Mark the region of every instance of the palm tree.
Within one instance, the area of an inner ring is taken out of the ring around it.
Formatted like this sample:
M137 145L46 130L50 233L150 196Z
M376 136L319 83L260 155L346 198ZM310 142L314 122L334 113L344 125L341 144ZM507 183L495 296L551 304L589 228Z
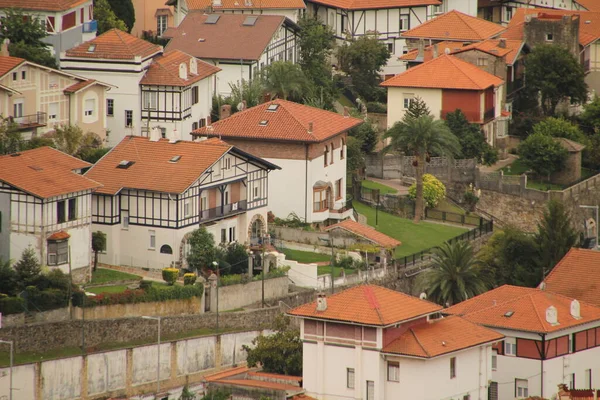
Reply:
M425 272L421 279L421 285L431 300L439 304L449 306L473 297L486 291L488 286L481 272L483 265L481 261L475 258L471 245L465 241L459 241L451 244L446 243L433 251L431 268Z
M287 100L289 96L299 97L302 93L306 85L306 79L299 65L290 62L278 61L268 66L263 72L265 90L271 94L271 98L279 98Z
M424 210L423 191L423 175L425 171L425 161L427 156L432 153L438 155L451 157L460 153L460 145L458 139L449 129L443 120L434 120L433 116L429 115L422 115L417 117L407 116L401 121L395 123L386 133L383 137L392 139L390 143L383 151L388 151L391 149L404 152L415 156L416 198L414 222L418 223L421 219Z

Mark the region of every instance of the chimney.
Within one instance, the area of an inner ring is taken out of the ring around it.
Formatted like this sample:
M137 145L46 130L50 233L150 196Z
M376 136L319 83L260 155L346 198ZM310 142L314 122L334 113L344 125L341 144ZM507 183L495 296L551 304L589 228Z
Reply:
M247 108L247 102L246 100L242 100L243 110L246 110Z
M421 39L418 41L418 45L417 47L418 49L417 60L419 60L423 61L424 57L424 41L425 40Z
M161 135L160 131L158 127L153 127L152 129L151 127L149 141L156 142L160 140Z
M438 57L438 44L436 44L438 43L434 44L432 48L433 56L434 59Z
M175 128L171 131L169 131L168 135L169 143L177 143L179 139L179 134L177 128Z
M581 318L580 305L579 301L575 299L571 301L570 308L570 313L572 317L576 319L580 319Z
M309 122L308 125L308 133L312 133L313 132L313 128L314 126L313 122Z
M501 48L506 48L506 39L502 38L500 39L499 40L498 47Z
M349 111L347 106L344 106L344 117L347 117L345 118L349 117Z
M8 49L9 43L10 45L10 40L5 38L1 45L0 50L0 55L3 56L7 57L10 55Z
M231 114L231 105L226 104L222 104L224 105L221 105L220 110L219 119L224 119L230 116Z
M209 126L211 126L211 115L208 115L206 118L206 124L207 128Z
M317 303L316 310L320 312L323 312L327 310L327 299L325 294L321 293L317 295Z

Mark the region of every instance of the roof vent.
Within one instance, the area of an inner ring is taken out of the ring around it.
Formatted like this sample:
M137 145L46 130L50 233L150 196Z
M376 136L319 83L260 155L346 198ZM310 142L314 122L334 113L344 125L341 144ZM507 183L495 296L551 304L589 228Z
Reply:
M558 325L558 318L557 311L556 307L553 306L549 306L546 310L546 321L553 326Z
M253 26L255 25L258 18L257 16L247 16L242 25L245 26Z
M263 120L259 122L259 125L262 126L267 126L268 124L268 120Z
M22 154L17 152L15 153L10 154L11 157L17 157L21 155Z
M591 24L591 20L587 20L586 19L585 24Z
M317 301L316 310L322 312L326 311L327 309L327 299L325 294L321 293L317 295Z
M204 42L207 40L204 38L198 38L198 42Z
M123 169L127 169L135 163L134 161L124 160L122 160L117 166L117 168Z
M420 299L422 300L426 300L427 298L427 294L424 292L422 292L419 296Z
M179 155L177 155L173 157L169 160L170 163L174 163L178 162L181 158L183 156Z
M541 291L542 289L542 291L546 289L546 282L541 282L543 283L540 283L539 288Z
M252 0L245 0L245 6L250 7L254 6L253 5Z
M451 53L451 49L449 48L445 48L444 51L445 54L447 55Z
M216 24L218 21L220 17L220 15L216 14L210 14L212 15L208 15L204 23L207 24ZM215 5L214 3L218 0L213 0L213 5ZM220 1L218 2L220 3ZM220 5L222 4L218 4Z
M577 319L581 319L580 306L579 300L573 299L570 306L570 313L573 318Z
M441 346L446 346L446 342L444 341L443 340L441 344L443 345Z
M94 52L96 48L96 44L90 44L87 50L87 52L91 52L90 53Z
M279 104L271 104L267 107L267 111L271 112L275 112L279 108Z
M308 133L312 133L313 132L314 124L313 122L309 122L308 125Z
M511 310L509 311L507 311L504 315L504 317L509 318L513 316L515 312Z

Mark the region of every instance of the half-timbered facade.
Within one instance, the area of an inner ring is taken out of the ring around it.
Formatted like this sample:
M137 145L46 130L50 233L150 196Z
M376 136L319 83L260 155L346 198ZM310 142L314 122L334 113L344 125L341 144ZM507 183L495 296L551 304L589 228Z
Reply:
M51 268L58 268L67 273L71 270L75 281L82 281L86 279L91 258L91 218L92 192L99 184L81 175L82 170L90 166L90 164L48 147L0 156L0 253L4 259L18 260L25 249L33 248L40 263Z
M600 3L595 0L499 0L479 0L478 9L478 16L487 20L505 25L509 23L513 17L514 13L520 8L530 9L537 8L548 10L579 11L600 11Z
M266 232L268 197L268 172L277 166L239 150L217 139L199 143L160 138L156 128L149 138L130 136L125 138L112 150L86 173L87 177L103 183L103 187L94 193L92 203L92 220L94 229L107 233L107 251L99 257L101 262L113 265L127 265L136 267L161 268L172 265L185 266L185 258L188 234L203 224L213 236L216 243L248 242Z

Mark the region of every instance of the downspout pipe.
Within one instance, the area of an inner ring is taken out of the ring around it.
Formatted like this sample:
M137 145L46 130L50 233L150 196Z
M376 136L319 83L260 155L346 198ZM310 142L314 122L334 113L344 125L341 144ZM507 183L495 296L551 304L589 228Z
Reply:
M305 145L305 199L305 211L304 220L305 224L307 222L308 208L308 199L307 201L308 195L308 161L309 145L307 142Z
M540 334L541 338L540 360L540 380L541 388L540 397L544 399L544 369L543 367L546 356L545 341L546 343L546 336L545 332Z

